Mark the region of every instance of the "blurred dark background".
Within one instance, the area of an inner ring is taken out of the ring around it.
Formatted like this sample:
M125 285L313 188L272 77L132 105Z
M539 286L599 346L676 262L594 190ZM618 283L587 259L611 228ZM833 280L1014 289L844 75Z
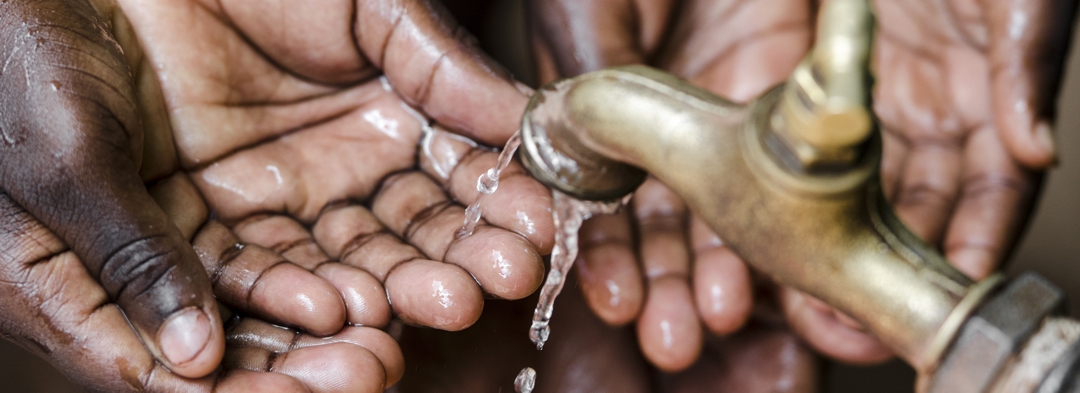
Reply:
M1061 164L1050 173L1030 226L1006 269L1010 276L1028 270L1040 273L1067 291L1072 315L1080 317L1080 265L1075 262L1080 253L1080 143L1080 111L1073 109L1080 107L1080 61L1077 57L1079 41L1074 39L1069 57L1059 108L1057 125ZM523 0L496 0L479 12L471 12L485 0L468 0L451 10L480 38L482 46L523 81L533 85L533 76L525 37ZM823 393L854 393L858 392L909 393L914 391L914 372L901 362L894 361L880 366L858 367L826 362L824 368ZM0 340L0 391L23 392L77 392L81 391L45 362L4 340Z

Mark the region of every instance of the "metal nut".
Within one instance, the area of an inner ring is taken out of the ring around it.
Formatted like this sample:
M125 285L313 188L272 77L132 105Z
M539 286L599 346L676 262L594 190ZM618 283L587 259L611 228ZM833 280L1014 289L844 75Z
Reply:
M1025 273L1008 284L995 295L991 296L965 323L934 373L927 391L947 393L983 392L992 385L1002 368L1038 327L1045 317L1062 310L1065 297L1063 292L1045 279L1033 273Z

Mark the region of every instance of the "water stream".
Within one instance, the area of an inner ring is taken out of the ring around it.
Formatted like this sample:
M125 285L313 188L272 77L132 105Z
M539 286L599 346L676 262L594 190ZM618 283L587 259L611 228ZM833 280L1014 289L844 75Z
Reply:
M623 200L607 202L585 201L568 196L558 191L553 191L554 203L555 243L550 260L550 271L541 289L539 301L535 310L529 336L538 349L542 349L550 334L549 325L553 310L554 302L564 286L565 279L576 258L578 251L578 232L583 221L596 214L613 214L630 199L628 194Z
M557 191L553 191L554 208L553 217L556 229L555 242L550 259L550 270L540 292L540 298L535 310L529 334L530 339L541 351L550 334L550 322L554 307L554 302L561 291L578 252L578 233L583 222L594 214L613 214L628 202L631 195L617 201L601 202L580 200ZM479 177L477 183L477 189L480 194L474 203L467 207L463 225L456 235L459 239L472 235L482 215L481 204L485 196L494 193L498 188L499 175L509 164L520 144L520 132L516 132L507 142L499 156L497 164ZM531 393L535 385L536 371L529 366L520 371L515 380L515 388L518 393Z
M470 236L474 231L482 215L481 204L485 196L493 193L497 190L499 178L502 171L507 167L521 143L520 135L520 131L513 134L507 142L499 156L496 166L491 168L479 177L477 183L477 190L480 194L474 203L468 206L465 213L465 219L462 227L456 235L458 239Z
M520 371L518 375L515 379L515 389L517 393L531 393L535 387L536 371L530 367L526 367Z

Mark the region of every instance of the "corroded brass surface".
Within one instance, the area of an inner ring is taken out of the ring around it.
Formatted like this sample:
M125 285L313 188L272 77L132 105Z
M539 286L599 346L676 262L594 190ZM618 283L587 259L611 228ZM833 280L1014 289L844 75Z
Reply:
M880 136L870 114L868 59L873 20L866 0L832 0L825 5L815 48L787 82L746 106L733 104L670 75L641 65L604 70L557 82L538 91L523 116L521 154L528 170L545 185L582 199L616 200L635 189L649 172L669 186L747 262L779 282L811 294L858 320L919 372L923 391L984 390L996 377L995 372L966 372L980 363L961 359L986 347L975 340L956 340L958 333L977 338L1000 332L1021 331L999 345L998 358L980 360L998 369L1012 361L1032 327L1041 325L1045 312L1013 313L1019 320L986 317L994 304L1007 304L1002 310L1025 310L1036 302L1007 298L1008 291L996 291L1003 279L996 275L976 283L953 268L937 251L914 236L898 219L882 194L878 177L881 154ZM1080 355L1057 362L1046 360L1044 369L1063 369L1061 380L1071 381L1080 370ZM1028 367L1009 366L1009 381L1040 381ZM972 333L979 319L1002 322ZM1010 323L1026 328L1009 330Z
M873 130L872 118L870 114L870 90L871 80L868 66L874 21L868 2L864 0L836 0L825 3L816 35L817 41L813 50L798 66L783 88L782 103L772 119L780 141L785 149L782 153L790 154L795 159L787 164L798 170L809 171L849 165L857 160Z
M541 91L544 103L530 108L523 123L523 141L548 140L553 145L573 147L554 154L548 146L524 148L523 156L540 150L570 160L588 151L604 160L563 165L561 174L539 176L548 185L587 199L591 194L574 191L588 189L596 173L608 174L604 179L630 179L643 168L672 188L747 262L779 281L808 292L857 319L918 370L932 369L941 353L933 344L952 337L957 327L945 322L971 310L958 307L974 283L949 265L938 253L911 234L899 221L883 198L877 178L881 141L873 139L859 162L843 173L812 174L790 171L767 147L769 114L777 109L781 90L774 90L747 107L735 105L659 71L639 66L593 72ZM618 189L605 182L603 188ZM526 160L552 161L533 157Z

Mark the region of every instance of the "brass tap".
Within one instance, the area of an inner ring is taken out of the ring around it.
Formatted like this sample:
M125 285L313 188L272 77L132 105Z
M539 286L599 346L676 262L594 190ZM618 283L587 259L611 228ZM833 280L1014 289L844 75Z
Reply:
M1027 391L1066 391L1071 384L1045 381L1071 381L1080 365L1080 323L1062 319L1044 322L1064 301L1059 289L1031 274L1005 285L999 275L975 282L952 267L935 249L918 239L901 223L882 194L878 176L882 143L870 110L869 55L873 20L867 0L830 0L823 9L817 45L788 82L747 105L736 105L671 75L643 66L608 69L553 83L537 91L523 117L521 157L527 169L544 184L575 197L592 200L616 200L630 193L651 173L680 195L746 262L779 282L809 293L855 318L920 373L920 391L957 393L991 391L1002 386L1031 386ZM1033 353L1028 338L1059 337L1061 353ZM1044 360L1032 378L1029 365L1037 358Z

